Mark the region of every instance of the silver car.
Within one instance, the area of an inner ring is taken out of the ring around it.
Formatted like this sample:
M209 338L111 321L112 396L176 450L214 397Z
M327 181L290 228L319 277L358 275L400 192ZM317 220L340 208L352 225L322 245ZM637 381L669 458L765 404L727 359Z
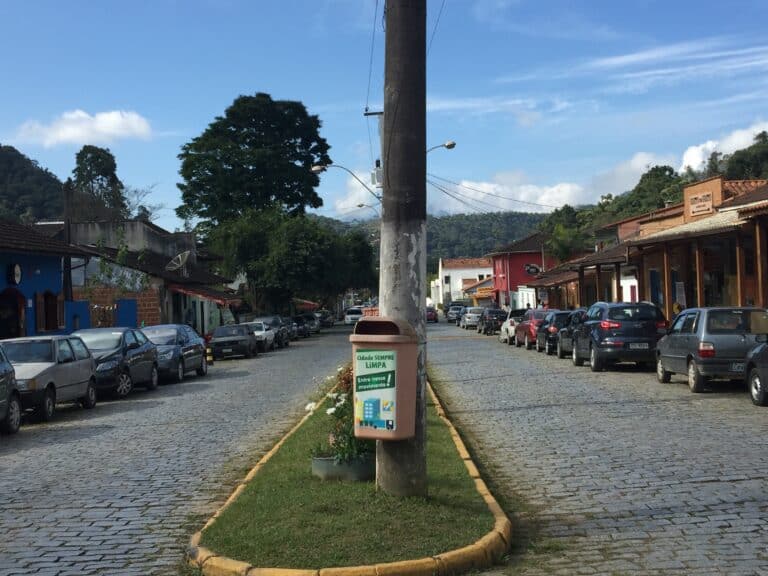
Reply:
M15 370L17 385L24 410L34 410L42 421L50 421L55 413L56 404L62 402L78 402L85 408L93 408L96 404L95 371L95 362L88 349L80 338L71 336L40 336L5 340L0 344Z
M468 329L472 327L476 327L485 308L479 307L468 307L460 319L460 323L459 325L461 328Z

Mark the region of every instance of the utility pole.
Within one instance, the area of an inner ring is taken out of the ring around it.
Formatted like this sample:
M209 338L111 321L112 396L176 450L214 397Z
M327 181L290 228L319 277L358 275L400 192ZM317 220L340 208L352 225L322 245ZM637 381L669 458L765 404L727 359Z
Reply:
M377 441L377 487L387 493L398 496L427 496L426 449L426 332L423 306L426 292L426 0L386 0L385 86L383 127L383 182L380 271L380 314L407 321L417 332L419 348L416 381L417 391L415 437L402 441Z
M63 186L64 216L64 241L68 247L71 243L71 207L73 191L73 185L71 179L67 179ZM63 285L64 301L73 301L72 278L72 272L71 255L64 255L63 274Z

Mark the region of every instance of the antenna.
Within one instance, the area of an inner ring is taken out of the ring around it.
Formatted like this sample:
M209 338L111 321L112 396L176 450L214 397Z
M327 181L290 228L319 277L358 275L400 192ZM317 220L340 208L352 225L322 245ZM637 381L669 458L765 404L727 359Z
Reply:
M188 259L190 254L190 250L188 250L181 253L176 256L166 264L165 269L168 271L174 271L182 269L182 275L187 275L183 273L185 272L184 267Z

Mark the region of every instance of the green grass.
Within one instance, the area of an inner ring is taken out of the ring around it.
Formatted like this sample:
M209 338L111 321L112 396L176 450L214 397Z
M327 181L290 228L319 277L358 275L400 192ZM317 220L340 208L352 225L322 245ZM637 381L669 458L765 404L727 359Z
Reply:
M494 519L473 484L447 430L430 403L427 412L427 437L428 497L396 498L377 491L373 483L358 483L323 481L312 476L310 470L310 450L327 432L328 417L323 409L318 409L259 472L241 495L202 536L202 545L220 554L261 567L301 568L314 569L336 566L350 566L422 558L471 544L493 528Z

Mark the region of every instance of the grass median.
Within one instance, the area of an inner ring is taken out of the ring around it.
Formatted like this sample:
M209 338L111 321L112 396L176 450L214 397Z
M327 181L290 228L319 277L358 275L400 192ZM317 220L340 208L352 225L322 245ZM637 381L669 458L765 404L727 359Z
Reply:
M493 528L494 518L477 492L446 428L430 402L427 409L427 437L428 497L396 498L377 491L372 481L358 483L321 480L312 476L310 470L310 451L327 433L327 416L322 406L296 431L256 475L243 492L202 535L202 545L218 554L263 567L319 569L325 567L363 565L428 557L473 543Z

